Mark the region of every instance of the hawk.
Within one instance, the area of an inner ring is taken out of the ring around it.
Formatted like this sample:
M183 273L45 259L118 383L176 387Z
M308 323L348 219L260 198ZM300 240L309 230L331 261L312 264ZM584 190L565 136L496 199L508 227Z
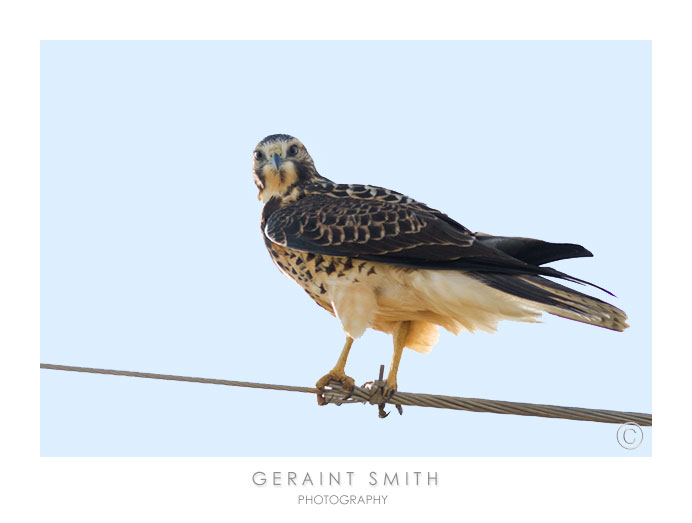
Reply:
M609 304L545 278L550 277L604 289L544 265L562 259L593 256L581 245L475 233L443 213L398 192L370 185L338 184L320 175L303 143L291 136L277 133L260 140L253 153L253 174L263 206L260 222L265 244L278 269L301 286L317 304L339 319L347 339L335 367L315 384L320 391L332 380L351 390L355 381L344 372L352 342L370 328L393 335L394 352L384 391L389 396L397 389L397 372L404 347L420 352L429 352L439 339L439 326L455 334L465 330L495 331L500 320L535 322L542 312L616 331L627 329L625 312ZM321 393L317 403L325 403Z

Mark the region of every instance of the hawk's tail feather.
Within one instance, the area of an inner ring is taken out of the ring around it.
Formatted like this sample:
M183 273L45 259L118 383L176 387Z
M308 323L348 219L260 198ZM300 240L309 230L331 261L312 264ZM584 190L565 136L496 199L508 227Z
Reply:
M539 309L557 316L617 331L624 331L628 326L625 312L614 306L597 298L592 297L565 286L538 276L525 275L521 276L508 275L493 273L472 273L473 277L494 288L511 295L531 302Z

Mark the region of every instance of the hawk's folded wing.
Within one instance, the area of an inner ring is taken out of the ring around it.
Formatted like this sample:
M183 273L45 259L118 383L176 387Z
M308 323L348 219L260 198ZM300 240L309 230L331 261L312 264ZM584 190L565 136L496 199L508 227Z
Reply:
M497 242L495 247L487 235L478 236L442 213L413 200L387 201L357 197L336 197L318 194L305 197L289 205L279 208L268 217L264 231L267 238L273 242L296 250L318 254L347 257L416 268L452 270L506 274L551 276L575 282L594 285L551 268L528 263L500 249L506 242ZM571 252L575 255L590 255L585 249L572 245ZM570 245L566 244L550 244L528 239L516 239L544 245Z

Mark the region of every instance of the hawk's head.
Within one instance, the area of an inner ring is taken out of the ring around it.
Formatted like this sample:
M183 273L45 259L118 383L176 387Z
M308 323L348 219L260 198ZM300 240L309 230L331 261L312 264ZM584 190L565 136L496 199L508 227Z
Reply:
M255 183L259 190L258 198L264 202L275 196L281 198L287 197L302 184L312 181L319 178L313 160L301 142L297 139L291 136L283 134L274 134L266 137L257 144L253 153L253 170Z

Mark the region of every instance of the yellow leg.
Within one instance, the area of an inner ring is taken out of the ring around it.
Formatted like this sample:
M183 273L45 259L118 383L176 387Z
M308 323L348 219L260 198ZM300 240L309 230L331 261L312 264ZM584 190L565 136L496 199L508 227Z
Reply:
M410 321L406 321L399 324L393 333L393 337L394 349L392 361L386 382L384 392L385 396L390 396L397 390L397 377L398 369L406 340L411 325Z
M346 362L351 348L354 341L355 340L348 335L346 341L339 358L333 370L344 374Z
M316 386L317 389L321 389L327 385L331 380L342 384L343 388L349 390L354 388L354 380L345 374L345 365L354 339L348 336L337 363L331 371L317 381ZM317 397L318 404L321 405L325 404L324 396L318 392Z

